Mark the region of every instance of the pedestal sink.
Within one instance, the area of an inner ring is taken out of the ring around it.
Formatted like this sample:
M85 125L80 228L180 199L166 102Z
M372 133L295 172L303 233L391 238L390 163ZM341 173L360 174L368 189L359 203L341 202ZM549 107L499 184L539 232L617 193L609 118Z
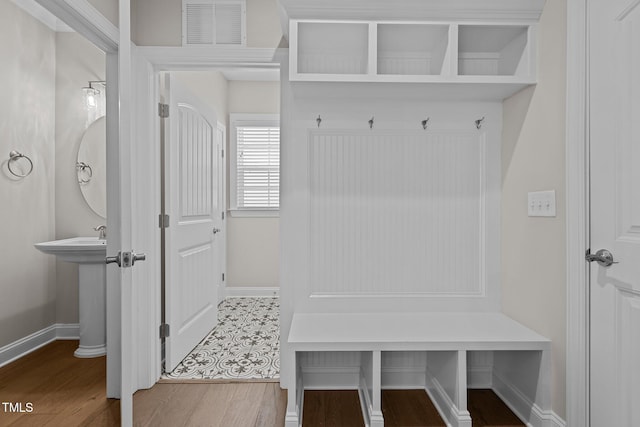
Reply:
M102 240L95 237L77 237L68 239L46 242L35 244L36 248L45 253L55 255L61 260L79 264L79 326L80 344L74 355L80 358L88 358L106 355L106 266L105 262L106 252L106 240Z

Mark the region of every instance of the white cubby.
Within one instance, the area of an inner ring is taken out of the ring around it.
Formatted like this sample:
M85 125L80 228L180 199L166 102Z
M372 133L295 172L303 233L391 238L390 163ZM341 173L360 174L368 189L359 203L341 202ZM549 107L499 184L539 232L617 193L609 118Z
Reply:
M528 59L526 54L528 45L528 26L504 25L500 26L480 25L460 25L458 35L458 75L495 76L515 76L528 74Z
M303 74L309 73L314 74L334 75L349 74L366 74L368 70L368 45L369 25L365 23L323 22L300 22L298 26L297 53L297 72Z
M449 40L449 25L444 25L382 23L377 25L377 75L441 75L443 68L443 63L447 52Z
M322 82L420 83L428 86L428 93L436 97L503 99L525 87L536 83L536 23L500 24L479 22L381 21L302 20L291 19L290 23L289 42L289 77L291 81Z

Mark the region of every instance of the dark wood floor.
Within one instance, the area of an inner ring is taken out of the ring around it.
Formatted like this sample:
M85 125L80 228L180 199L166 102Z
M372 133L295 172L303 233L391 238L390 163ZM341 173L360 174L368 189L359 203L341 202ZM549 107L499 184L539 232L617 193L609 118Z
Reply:
M105 397L106 358L76 359L72 353L77 347L77 341L56 341L0 369L0 402L9 402L22 405L22 413L8 412L0 405L0 426L49 427L96 426L115 427L120 425L119 401ZM205 384L159 383L149 390L138 391L134 396L134 426L146 426L274 427L283 426L286 408L286 392L280 388L278 383L209 383ZM306 391L303 418L305 427L355 427L363 424L357 392L316 392ZM423 391L418 390L400 391L385 390L383 394L383 411L387 426L445 426ZM491 390L470 390L468 400L474 426L524 426ZM34 409L29 413L27 403Z

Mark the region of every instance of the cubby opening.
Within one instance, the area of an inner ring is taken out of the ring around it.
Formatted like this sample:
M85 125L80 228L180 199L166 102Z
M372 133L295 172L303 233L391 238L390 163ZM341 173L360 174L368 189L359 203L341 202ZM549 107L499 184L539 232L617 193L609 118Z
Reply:
M528 26L497 26L459 25L458 54L458 74L484 76L488 75L501 76L514 76L527 74L528 66L527 55L524 54L528 43Z
M424 389L397 389L395 390L383 390L381 399L385 427L422 426L446 426L446 424L440 415Z
M299 22L298 27L298 69L298 73L323 74L366 74L368 62L368 41L369 25L365 23L333 23L311 22Z
M383 75L437 75L441 74L449 42L449 25L408 24L377 24L377 73Z
M364 420L361 409L360 399L357 390L305 390L304 394L303 413L302 425L306 427L337 426L352 426L354 427L365 426Z

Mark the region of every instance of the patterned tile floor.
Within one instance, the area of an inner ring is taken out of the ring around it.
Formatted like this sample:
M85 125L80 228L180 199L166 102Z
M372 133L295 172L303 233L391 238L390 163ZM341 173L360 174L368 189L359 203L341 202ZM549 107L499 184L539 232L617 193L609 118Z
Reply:
M279 299L271 298L228 298L219 304L218 324L172 372L162 377L168 379L279 379Z

